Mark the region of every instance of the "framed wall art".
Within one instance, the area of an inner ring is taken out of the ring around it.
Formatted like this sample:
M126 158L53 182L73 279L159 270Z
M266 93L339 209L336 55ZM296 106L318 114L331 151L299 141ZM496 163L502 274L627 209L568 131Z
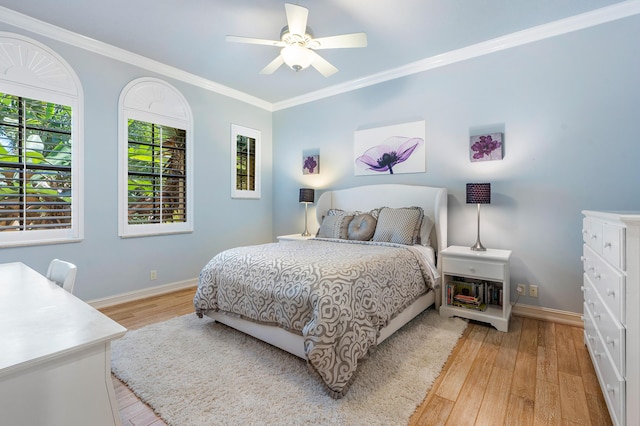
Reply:
M426 171L425 126L425 121L407 123L358 131L354 135L354 159L355 175L366 175L408 173L418 173Z
M470 161L474 162L482 161L503 160L503 133L492 133L483 135L471 136L470 139Z
M320 174L320 164L319 155L303 155L303 175L314 174Z

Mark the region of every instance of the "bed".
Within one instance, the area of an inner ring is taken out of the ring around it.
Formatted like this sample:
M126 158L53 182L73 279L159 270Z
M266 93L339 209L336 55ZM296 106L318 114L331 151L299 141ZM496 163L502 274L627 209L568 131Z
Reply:
M323 192L316 205L316 215L320 228L316 237L305 241L287 241L229 249L213 257L202 269L194 301L195 314L208 317L271 344L306 360L310 370L316 374L332 397L339 398L345 395L355 377L358 362L379 344L428 307L440 305L440 277L437 264L438 253L447 245L447 189L413 185L385 184L364 186Z

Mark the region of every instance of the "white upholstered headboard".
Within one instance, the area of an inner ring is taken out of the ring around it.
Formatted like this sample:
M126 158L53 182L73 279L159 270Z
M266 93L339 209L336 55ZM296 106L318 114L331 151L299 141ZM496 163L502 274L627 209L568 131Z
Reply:
M442 188L413 185L393 184L381 184L356 187L330 191L326 191L319 197L316 207L316 215L319 225L329 209L336 208L348 211L361 211L366 212L379 207L389 207L396 208L416 206L420 207L424 210L424 214L429 216L435 222L431 237L432 246L439 252L447 247L447 188Z

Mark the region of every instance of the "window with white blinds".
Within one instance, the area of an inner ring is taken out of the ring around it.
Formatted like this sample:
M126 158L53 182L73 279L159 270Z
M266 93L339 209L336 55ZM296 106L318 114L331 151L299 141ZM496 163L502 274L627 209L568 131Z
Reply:
M192 126L191 111L184 97L172 86L161 80L153 78L141 78L130 83L123 89L120 100L119 179L119 236L130 237L189 232L193 231L192 210Z
M186 187L187 179L185 158L186 150L186 130L142 121L128 119L128 224L168 223L181 223L187 221L187 196Z
M63 105L31 99L0 92L0 232L9 232L54 229L69 229L72 225L72 147L71 135L72 111L70 106Z
M83 170L82 159L83 137L82 125L83 105L82 87L76 74L67 62L55 52L39 42L17 34L0 31L0 44L5 67L0 74L0 247L46 244L79 241L83 238Z

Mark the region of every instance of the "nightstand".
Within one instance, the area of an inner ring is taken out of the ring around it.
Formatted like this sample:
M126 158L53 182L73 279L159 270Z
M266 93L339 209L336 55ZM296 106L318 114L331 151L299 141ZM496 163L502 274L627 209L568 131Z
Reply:
M439 312L441 316L446 317L456 316L479 321L489 323L500 331L507 332L511 313L510 292L510 275L509 266L511 251L507 250L488 249L484 251L473 251L469 247L451 246L441 252L440 257L442 268L442 305ZM468 297L455 297L461 294Z
M277 238L279 242L286 241L302 241L314 238L315 235L305 236L300 235L302 234L290 234L288 235L278 236Z

